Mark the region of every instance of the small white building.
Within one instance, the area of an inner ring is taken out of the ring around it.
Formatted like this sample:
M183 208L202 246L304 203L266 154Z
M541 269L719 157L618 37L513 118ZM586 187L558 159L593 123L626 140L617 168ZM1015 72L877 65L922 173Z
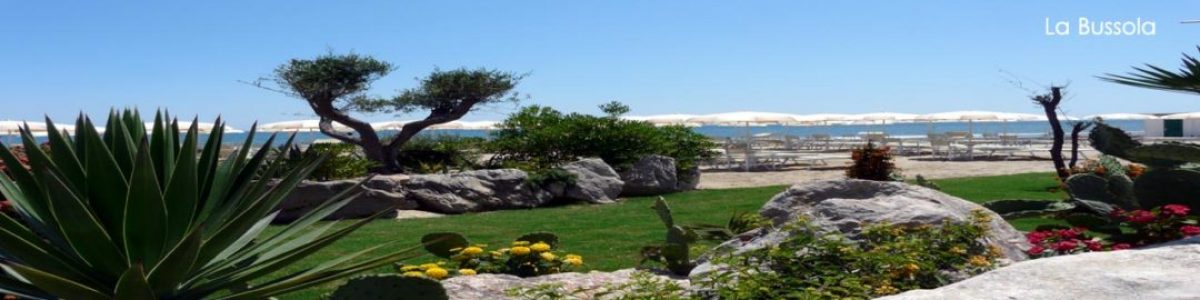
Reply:
M1190 113L1185 113L1168 115L1153 119L1146 119L1144 125L1145 136L1150 137L1200 137L1200 112L1194 112Z

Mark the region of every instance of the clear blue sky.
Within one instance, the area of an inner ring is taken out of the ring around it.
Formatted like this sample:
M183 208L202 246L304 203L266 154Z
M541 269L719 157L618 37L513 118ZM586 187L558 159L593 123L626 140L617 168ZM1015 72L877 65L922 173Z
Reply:
M633 106L633 115L754 110L796 113L897 111L917 113L969 109L1035 112L1026 91L1014 86L1002 69L1017 75L1028 84L1070 83L1069 113L1078 115L1102 112L1167 112L1200 110L1200 96L1137 89L1102 82L1093 77L1106 72L1124 72L1132 65L1149 62L1176 68L1181 53L1197 53L1200 24L1180 24L1179 20L1200 19L1199 1L537 1L211 1L115 1L111 2L1 1L0 11L0 119L31 119L47 114L56 119L68 119L80 111L100 115L112 106L167 107L176 113L210 119L221 113L239 128L257 119L264 122L311 117L303 102L239 83L269 74L273 68L291 58L316 56L329 50L367 54L395 63L399 70L375 84L374 94L389 96L435 68L489 67L531 74L517 89L531 97L526 103L548 104L565 111L594 112L596 104L615 99ZM1046 17L1077 23L1079 16L1094 20L1152 20L1157 23L1156 36L1112 37L1047 37L1043 30ZM471 120L501 119L513 106L489 107L466 117ZM372 115L370 120L409 119L414 116Z

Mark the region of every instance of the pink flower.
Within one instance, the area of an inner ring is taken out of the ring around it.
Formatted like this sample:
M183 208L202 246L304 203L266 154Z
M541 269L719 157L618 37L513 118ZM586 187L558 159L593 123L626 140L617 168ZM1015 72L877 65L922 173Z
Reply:
M1186 216L1190 212L1190 208L1184 205L1176 204L1170 204L1161 207L1160 212L1167 215L1176 216Z
M1200 235L1200 226L1192 225L1183 225L1180 230L1183 235L1188 236L1195 236Z
M1056 251L1065 252L1074 250L1078 247L1078 243L1073 240L1068 240L1064 241L1061 241L1054 244L1053 247Z
M1155 218L1154 214L1149 211L1143 210L1136 210L1129 213L1126 217L1126 221L1134 223L1143 224L1152 222Z
M1119 243L1111 246L1111 250L1117 251L1115 250L1121 250L1130 249L1131 247L1131 245L1127 243Z
M1041 246L1036 245L1027 250L1028 255L1041 255L1046 250L1045 248Z

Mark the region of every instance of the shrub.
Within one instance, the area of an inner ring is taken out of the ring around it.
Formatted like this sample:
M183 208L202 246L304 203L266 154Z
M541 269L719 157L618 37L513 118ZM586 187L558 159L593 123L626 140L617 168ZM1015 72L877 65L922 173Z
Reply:
M36 147L32 135L23 138L31 169L8 168L9 176L0 176L0 192L12 199L22 221L0 214L0 256L8 277L0 279L0 289L27 299L200 299L209 297L261 299L307 288L411 257L411 248L364 260L367 250L271 279L265 276L286 268L368 223L373 217L337 227L315 223L347 204L358 189L352 189L323 203L293 223L265 233L280 203L323 157L308 158L291 170L267 158L274 136L250 156L253 128L240 150L222 160L219 156L223 131L221 123L202 146L194 123L181 138L178 124L166 116L156 117L152 132L147 132L137 112L128 111L111 115L102 136L87 117L79 119L74 137L49 129L50 155ZM20 163L8 148L0 144L0 159L13 166ZM255 180L277 176L283 178L271 187L270 180Z
M495 164L529 170L547 169L582 158L599 157L619 171L627 168L646 155L657 154L673 157L677 162L677 168L683 172L695 166L699 161L709 158L714 144L705 137L685 127L655 127L651 123L619 119L614 116L594 116L582 114L564 114L548 107L530 106L515 113L499 125L499 129L492 133L491 150L498 155L494 156Z
M452 263L441 261L435 263L415 264L396 264L397 271L406 276L421 277L441 280L456 276L468 276L484 273L509 274L523 277L527 277L566 272L583 265L583 259L580 255L556 253L559 238L549 233L540 232L527 234L516 239L509 247L489 250L486 244L470 244L466 238L456 233L431 233L422 238L427 250L432 254L452 261Z
M285 161L290 167L294 167L306 160L315 157L325 157L306 179L325 181L356 178L366 176L375 163L366 159L359 154L356 146L352 144L336 143L314 143L302 152L298 146L293 146L280 149L287 149L284 155Z
M723 299L825 299L870 298L898 293L906 290L935 288L953 281L953 274L977 274L996 267L996 258L1002 257L1000 250L979 241L987 235L988 216L977 212L969 223L945 223L940 226L912 226L881 224L867 226L862 233L863 241L853 242L837 236L823 234L800 220L784 228L793 234L779 246L749 251L742 254L725 253L716 255L712 262L727 265L726 269L715 271L702 280L692 281Z
M457 170L469 170L477 168L481 156L480 149L485 146L486 139L474 137L462 137L451 135L436 135L434 136L421 136L414 138L402 146L397 155L397 159L403 171L407 173L442 173Z
M850 168L846 170L846 177L853 179L857 179L879 181L893 181L900 177L896 170L889 147L876 147L873 143L869 142L862 147L852 150L852 159L853 163Z

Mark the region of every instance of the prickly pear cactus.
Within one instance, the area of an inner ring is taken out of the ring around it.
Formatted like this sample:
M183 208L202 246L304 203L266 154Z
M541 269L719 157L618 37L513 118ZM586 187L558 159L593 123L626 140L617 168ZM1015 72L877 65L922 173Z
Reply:
M688 274L694 266L690 259L689 238L686 230L682 226L675 225L671 211L664 198L659 197L652 208L654 209L667 228L666 242L662 249L662 256L666 259L667 267L672 273L683 275Z
M1130 160L1142 163L1157 168L1167 168L1176 167L1191 162L1200 162L1200 145L1171 142L1156 144L1146 145L1127 150Z
M1138 177L1134 184L1134 190L1139 201L1146 208L1155 207L1167 204L1183 204L1200 209L1200 171L1184 169L1155 170L1149 171Z
M397 274L383 274L381 275L367 275L353 278L337 288L334 292L328 294L325 298L329 300L379 300L410 299L428 299L433 300L448 299L446 291L440 283L431 279L416 277L407 277Z
M1105 154L1124 159L1129 160L1128 151L1142 145L1122 130L1102 123L1097 123L1089 135L1090 142L1093 148Z
M997 200L984 203L983 206L1007 219L1012 219L1040 215L1069 210L1075 207L1068 202L1060 201L1034 200L1022 199L1007 199L1005 200Z

